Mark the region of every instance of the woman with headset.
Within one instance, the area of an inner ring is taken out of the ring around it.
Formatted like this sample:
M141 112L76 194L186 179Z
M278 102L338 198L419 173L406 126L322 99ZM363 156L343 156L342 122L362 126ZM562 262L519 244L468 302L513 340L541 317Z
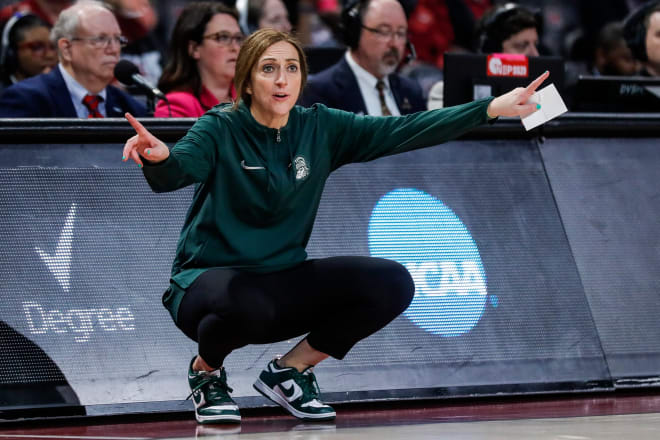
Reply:
M9 19L4 28L2 33L0 59L0 77L1 83L0 90L22 80L43 73L49 72L57 63L57 56L55 48L50 39L50 28L42 19L32 14L21 14L17 13Z
M539 56L539 36L541 32L542 18L539 11L535 12L515 3L508 2L488 12L482 16L477 27L478 31L476 35L475 48L478 53L501 53L520 54L530 57ZM435 109L444 107L444 79L434 84L430 89L427 104L427 109Z
M521 54L530 57L539 56L539 39L542 29L542 17L540 11L534 11L515 3L509 2L485 14L480 21L477 28L479 38L477 51L481 53L502 53Z

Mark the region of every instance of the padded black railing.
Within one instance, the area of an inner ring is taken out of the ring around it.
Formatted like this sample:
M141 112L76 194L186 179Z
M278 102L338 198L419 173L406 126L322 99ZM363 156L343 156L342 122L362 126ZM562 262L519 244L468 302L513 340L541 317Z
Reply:
M651 137L660 136L660 113L567 113L561 117L527 133L518 120L502 118L494 124L475 129L464 137L472 139L531 138L540 136L551 137ZM63 143L79 142L84 143L106 143L123 142L135 133L126 120L119 118L95 119L52 119L0 119L0 143L8 144ZM181 138L196 120L191 118L145 118L140 120L153 134L167 142L173 142Z

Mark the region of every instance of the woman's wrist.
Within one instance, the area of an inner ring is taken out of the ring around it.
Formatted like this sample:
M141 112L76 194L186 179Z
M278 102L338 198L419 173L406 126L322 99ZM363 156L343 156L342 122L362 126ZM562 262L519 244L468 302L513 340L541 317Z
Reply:
M498 117L498 116L492 107L494 107L492 105L495 100L494 98L489 104L486 110L487 116L490 119L494 119Z

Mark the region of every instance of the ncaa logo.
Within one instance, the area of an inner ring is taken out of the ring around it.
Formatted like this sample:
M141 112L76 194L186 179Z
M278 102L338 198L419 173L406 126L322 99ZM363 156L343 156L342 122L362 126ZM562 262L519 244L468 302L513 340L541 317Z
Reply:
M404 313L412 322L427 331L445 337L455 337L469 332L479 321L485 310L488 295L485 274L478 248L468 230L455 213L441 201L422 191L410 188L393 190L381 198L372 211L368 229L368 242L371 255L394 260L405 266L412 276L415 284L415 296L410 306ZM493 305L497 305L496 298L491 298Z

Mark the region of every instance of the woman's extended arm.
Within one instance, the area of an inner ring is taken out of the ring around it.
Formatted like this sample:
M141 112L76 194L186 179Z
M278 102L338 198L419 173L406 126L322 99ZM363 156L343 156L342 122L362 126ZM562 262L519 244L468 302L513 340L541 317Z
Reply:
M518 88L496 98L488 98L470 103L397 117L358 116L354 114L331 109L327 109L336 122L336 140L333 151L333 169L350 162L362 162L419 148L432 146L453 139L486 122L488 118L518 116L524 117L538 110L537 104L527 102L533 93L548 76L547 71L524 88Z
M126 117L137 133L126 142L123 152L123 162L131 159L141 167L150 186L156 192L163 192L172 191L192 184L206 181L215 166L216 152L214 137L208 127L208 122L201 118L171 150L160 140L143 127L133 116L127 113Z

